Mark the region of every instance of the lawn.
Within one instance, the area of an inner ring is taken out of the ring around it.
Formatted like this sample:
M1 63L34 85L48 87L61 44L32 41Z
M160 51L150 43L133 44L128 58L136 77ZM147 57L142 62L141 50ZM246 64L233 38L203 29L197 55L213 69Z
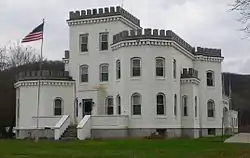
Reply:
M184 139L162 140L114 140L82 141L42 141L38 142L14 140L0 140L0 158L164 158L232 158L250 158L250 144L226 144L222 142L221 138L201 138L203 139L192 140Z

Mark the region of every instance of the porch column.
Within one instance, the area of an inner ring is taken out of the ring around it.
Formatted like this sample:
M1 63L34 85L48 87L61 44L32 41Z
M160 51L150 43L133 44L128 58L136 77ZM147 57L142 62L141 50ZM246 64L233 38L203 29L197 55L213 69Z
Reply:
M113 114L116 115L117 115L117 103L116 96L113 96Z

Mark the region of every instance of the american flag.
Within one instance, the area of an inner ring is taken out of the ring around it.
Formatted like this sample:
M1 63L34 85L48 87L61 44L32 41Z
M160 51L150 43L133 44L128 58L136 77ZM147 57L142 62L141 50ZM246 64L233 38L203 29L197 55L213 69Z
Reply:
M31 32L26 36L23 38L21 42L23 43L28 42L34 41L38 40L43 39L43 32L44 22L38 26Z

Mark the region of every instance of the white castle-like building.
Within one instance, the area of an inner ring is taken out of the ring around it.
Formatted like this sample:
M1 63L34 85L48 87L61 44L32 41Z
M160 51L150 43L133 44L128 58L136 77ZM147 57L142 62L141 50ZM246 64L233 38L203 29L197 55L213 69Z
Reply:
M16 105L16 137L20 139L34 136L36 129L40 137L52 138L56 140L66 137L76 137L82 140L92 138L108 138L143 137L155 134L171 137L190 137L197 138L202 136L219 135L228 131L237 131L237 112L229 109L230 98L223 95L221 64L223 60L220 49L202 48L194 48L171 30L143 29L140 25L140 20L119 6L117 7L103 8L70 12L67 22L69 27L69 50L65 51L65 56L63 60L65 64L65 72L41 71L23 72L17 75L17 81L15 85L17 97Z

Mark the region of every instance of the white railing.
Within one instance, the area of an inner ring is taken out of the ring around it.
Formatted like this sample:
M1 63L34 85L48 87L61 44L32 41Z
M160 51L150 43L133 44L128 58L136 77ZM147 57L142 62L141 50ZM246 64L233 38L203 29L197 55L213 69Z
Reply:
M50 128L54 128L57 123L61 118L61 116L41 116L39 117L32 117L32 124L33 126L31 127L36 127L37 125L37 120L38 118L38 122L39 128L49 127Z
M116 129L128 128L128 116L114 115L106 115L104 116L92 116L92 121L91 119L92 124L92 128L97 129L111 129L118 128Z
M63 115L59 121L57 123L54 128L55 129L54 134L54 138L55 140L59 140L62 135L66 129L67 129L70 124L70 116L68 115Z
M84 140L91 137L91 115L86 115L80 122L77 127L77 136L79 140Z

